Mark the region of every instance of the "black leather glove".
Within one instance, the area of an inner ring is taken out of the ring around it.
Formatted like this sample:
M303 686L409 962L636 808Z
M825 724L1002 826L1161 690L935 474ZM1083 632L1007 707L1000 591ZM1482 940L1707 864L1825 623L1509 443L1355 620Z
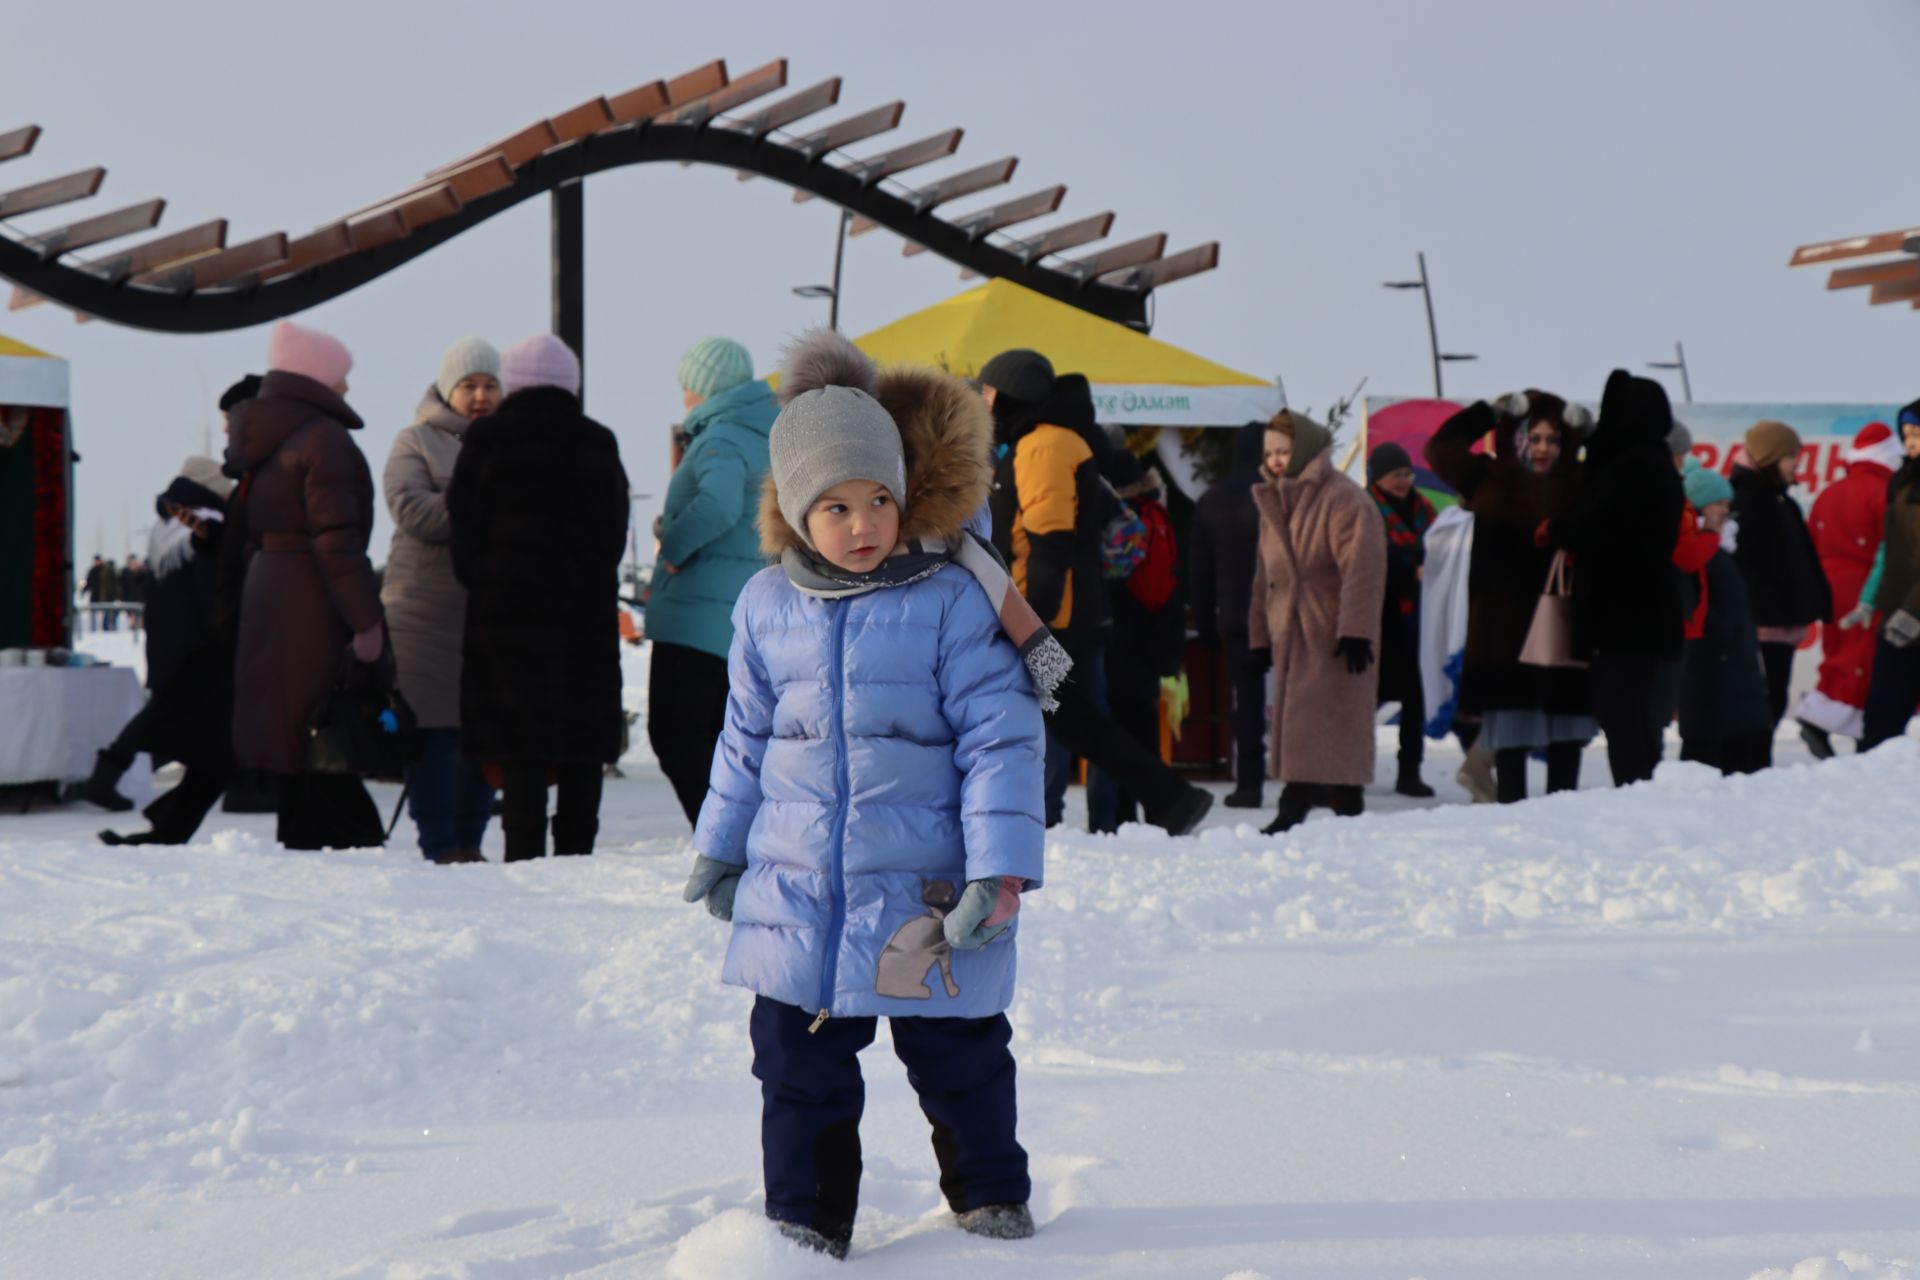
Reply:
M1362 637L1341 637L1337 642L1335 650L1336 656L1345 658L1349 673L1357 676L1365 673L1374 663L1374 651L1372 641Z

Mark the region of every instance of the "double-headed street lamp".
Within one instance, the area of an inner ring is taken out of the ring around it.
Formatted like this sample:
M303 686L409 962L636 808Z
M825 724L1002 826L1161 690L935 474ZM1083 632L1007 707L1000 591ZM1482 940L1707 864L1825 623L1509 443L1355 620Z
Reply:
M1384 287L1397 290L1419 289L1423 293L1429 332L1434 379L1434 394L1436 399L1444 397L1442 375L1442 363L1474 361L1479 357L1472 354L1444 353L1439 349L1432 294L1423 251L1417 254L1419 266L1418 280L1382 282Z
M1675 341L1675 361L1648 362L1647 367L1660 370L1677 371L1680 375L1685 403L1691 403L1692 399L1689 374L1683 347L1680 341Z

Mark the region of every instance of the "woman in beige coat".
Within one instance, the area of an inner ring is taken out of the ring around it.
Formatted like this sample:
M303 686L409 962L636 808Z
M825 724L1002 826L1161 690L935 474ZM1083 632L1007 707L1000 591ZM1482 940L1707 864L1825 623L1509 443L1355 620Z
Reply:
M419 719L423 757L407 771L409 810L417 826L421 855L438 864L484 861L479 849L491 813L493 795L477 764L461 759L460 690L466 592L454 575L449 546L451 528L444 497L469 422L493 412L501 400L499 352L479 338L465 338L444 353L436 382L425 391L413 423L398 434L383 473L383 493L396 528L381 592L397 662L399 687Z
M1275 676L1269 773L1283 783L1277 817L1264 831L1272 835L1297 825L1315 805L1326 804L1343 817L1363 812L1362 788L1374 780L1377 653L1386 571L1384 526L1364 489L1332 466L1330 431L1301 415L1282 410L1266 431L1268 476L1253 490L1262 530L1249 620L1251 647L1270 647Z

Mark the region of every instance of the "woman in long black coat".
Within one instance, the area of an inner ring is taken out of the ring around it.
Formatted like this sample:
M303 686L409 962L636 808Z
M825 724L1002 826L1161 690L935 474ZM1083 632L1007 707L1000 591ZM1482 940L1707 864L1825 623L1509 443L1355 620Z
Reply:
M509 393L496 412L470 425L446 495L454 572L468 591L461 684L462 749L467 758L500 767L503 796L502 824L508 862L542 856L546 846L546 789L550 775L558 788L552 829L555 854L591 854L597 829L603 767L618 758L623 723L617 611L618 565L624 549L629 513L628 485L613 434L581 410L578 361L559 339L539 334L502 353L502 380Z
M1744 578L1767 680L1771 719L1776 729L1787 708L1795 653L1815 623L1833 621L1831 590L1798 502L1791 496L1802 447L1798 434L1784 423L1762 420L1745 433L1745 462L1734 467L1729 477L1734 493L1731 512L1738 528L1734 558ZM1771 763L1770 739L1766 763Z
M1536 750L1547 755L1547 791L1572 790L1578 783L1582 751L1598 730L1584 672L1525 665L1518 661L1549 575L1554 553L1537 539L1540 527L1569 508L1581 484L1580 432L1586 417L1553 394L1532 390L1503 399L1501 409L1479 402L1451 417L1430 440L1425 451L1433 470L1460 494L1463 507L1474 515L1467 638L1459 690L1459 711L1482 717L1481 743L1495 754L1498 801L1509 804L1526 798L1528 757ZM1474 452L1474 445L1491 435L1491 452Z

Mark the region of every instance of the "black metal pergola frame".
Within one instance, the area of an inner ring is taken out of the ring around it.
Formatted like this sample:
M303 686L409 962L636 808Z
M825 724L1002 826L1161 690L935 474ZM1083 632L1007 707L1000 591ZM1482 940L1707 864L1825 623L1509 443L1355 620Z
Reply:
M786 84L786 61L782 59L732 81L720 60L671 81L656 81L617 97L592 100L438 170L402 194L295 239L279 232L228 248L222 219L88 262L67 261L76 249L154 226L165 202L155 201L41 232L19 232L3 221L94 195L105 172L96 168L0 193L0 276L17 284L14 307L51 299L87 316L139 328L178 333L206 333L252 326L301 312L354 290L530 198L552 195L555 332L584 356L584 179L609 170L659 162L713 165L793 187L796 200L820 197L847 211L855 235L878 226L905 238L909 255L926 249L959 265L970 275L1004 278L1100 317L1146 330L1152 292L1158 285L1210 270L1218 263L1217 242L1167 256L1162 234L1066 260L1060 252L1104 238L1114 219L1108 212L1015 240L1004 228L1055 212L1067 190L1059 185L948 219L940 206L1008 182L1018 161L1010 158L911 188L898 175L954 154L962 132L956 128L864 159L846 156L842 149L897 127L905 104L894 102L803 135L790 131L795 122L838 103L840 81L836 77L754 112L743 106ZM0 136L0 162L30 153L41 130L32 125Z

